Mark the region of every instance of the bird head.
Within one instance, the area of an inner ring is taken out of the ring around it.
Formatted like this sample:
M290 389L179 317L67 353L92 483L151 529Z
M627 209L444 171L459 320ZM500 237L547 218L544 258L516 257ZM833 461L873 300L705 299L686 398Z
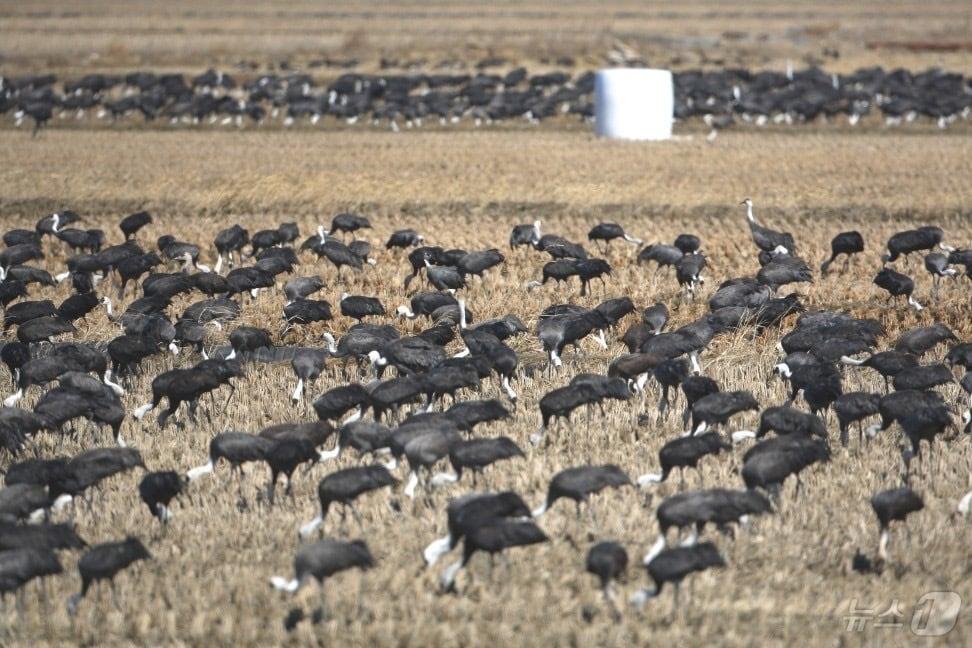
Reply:
M744 205L748 207L752 207L753 203L751 199L747 197L740 204L740 205Z

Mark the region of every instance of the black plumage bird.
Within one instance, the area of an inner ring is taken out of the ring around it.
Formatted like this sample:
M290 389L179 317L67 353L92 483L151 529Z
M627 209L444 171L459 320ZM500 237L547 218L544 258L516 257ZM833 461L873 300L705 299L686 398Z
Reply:
M892 383L896 390L928 390L938 386L954 383L955 379L950 369L944 364L916 366L904 369L894 376Z
M174 471L148 472L139 483L139 495L148 508L151 515L157 518L165 525L170 519L172 515L169 505L183 490L188 483L188 479Z
M849 231L837 234L831 241L831 256L821 264L820 269L822 274L826 274L830 266L838 256L845 255L845 269L850 260L851 256L864 251L864 241L862 235L856 231Z
M292 477L294 472L301 464L315 462L320 459L320 455L313 442L306 438L282 438L274 440L264 454L264 460L270 468L271 476L267 491L268 500L272 506L274 502L276 482L280 475L286 476L286 494L292 494Z
M151 555L138 538L129 536L125 541L105 543L97 545L88 550L79 560L78 567L82 582L80 592L72 595L68 601L68 611L70 615L74 615L81 600L86 594L92 583L101 580L113 581L116 574L138 561L152 559Z
M55 499L62 495L78 496L91 487L114 475L139 467L145 468L140 452L132 448L106 447L91 449L78 454L67 462L62 470L54 474L49 485L49 494Z
M641 245L643 241L627 234L621 225L611 222L603 222L594 226L588 233L588 239L591 241L598 241L606 243L610 243L611 241L619 238L635 245Z
M806 436L814 436L826 438L827 434L826 424L817 415L800 411L787 406L765 408L760 415L760 422L755 434L755 438L761 438L771 431L779 435L787 435L796 434Z
M369 219L358 214L345 212L337 214L333 217L329 231L334 232L338 232L353 233L360 229L372 227L370 223Z
M385 307L378 298L366 296L350 295L343 293L339 302L342 315L358 320L359 322L368 317L373 317L384 316L386 313Z
M954 333L946 326L940 323L936 323L928 326L916 327L905 332L896 340L894 347L898 352L910 353L916 356L921 356L938 345L947 341L960 342Z
M622 545L613 541L602 541L592 546L587 555L585 562L585 571L597 577L605 600L612 610L616 619L620 616L614 602L615 596L612 590L613 583L624 579L628 564L628 554Z
M937 245L941 246L945 234L941 228L934 226L924 226L913 230L908 230L896 233L890 237L887 243L888 254L881 257L885 263L896 261L902 255L907 256L914 252L933 249ZM954 251L949 246L942 246L945 251Z
M680 474L684 477L684 468L697 468L700 460L707 456L718 454L724 451L731 449L731 445L727 442L716 432L708 432L697 435L681 437L668 442L659 450L659 462L662 469L661 473L649 473L639 476L636 481L639 486L644 487L657 483L664 482L675 468L679 468Z
M909 514L922 510L924 506L923 498L909 487L901 487L880 492L874 495L870 501L872 507L878 519L880 536L878 554L881 561L886 561L888 557L887 549L890 541L890 525L892 521L904 521Z
M830 452L827 440L799 435L786 435L763 441L749 449L744 456L741 472L744 482L749 489L762 488L772 493L777 493L786 479L792 475L799 479L799 473L813 464L829 461Z
M237 432L224 432L216 435L209 443L209 461L205 464L187 471L187 478L192 481L212 472L221 459L225 459L230 464L232 468L237 469L244 463L264 460L267 452L273 444L271 440L255 435Z
M443 473L436 474L431 480L433 485L456 482L460 480L465 469L473 472L473 486L476 486L476 475L486 467L498 461L525 456L522 451L513 440L504 436L493 438L479 438L459 441L449 445L449 460L455 474Z
M77 549L85 547L86 543L77 533L73 525L68 523L54 524L48 523L26 524L16 524L4 522L0 522L0 550L7 550L25 548L33 548L41 550L66 550Z
M123 234L126 241L132 238L140 230L153 222L152 217L147 211L139 211L123 218L119 223L119 228Z
M510 548L546 542L548 538L533 522L504 519L470 529L464 536L462 559L446 568L440 578L441 587L445 591L453 590L458 573L469 561L476 552L483 552L494 555Z
M417 247L426 239L415 230L410 228L394 231L386 243L386 249L397 248Z
M424 548L423 556L428 567L435 564L442 556L451 551L466 534L476 527L504 518L512 519L530 517L530 509L519 495L511 491L495 493L469 493L449 501L447 508L447 535L438 538Z
M357 513L354 507L355 500L363 494L386 487L393 486L398 482L383 465L371 465L344 469L330 474L321 479L318 485L318 494L321 510L319 514L299 530L300 537L307 538L323 523L331 505L340 503L345 509L349 508L357 518Z
M909 277L890 268L885 267L874 277L873 284L886 291L889 295L889 300L902 296L906 296L908 304L915 308L918 312L924 308L912 295L914 289L914 281Z
M46 489L42 484L12 484L0 489L0 520L23 520L35 515L38 511L43 512L50 508L52 503Z
M355 540L348 542L327 538L312 544L303 545L297 549L294 561L295 578L289 580L276 576L271 578L271 584L275 589L294 594L311 579L316 579L321 586L325 580L341 572L354 568L368 570L375 565L374 559L366 543L362 540Z
M682 258L685 254L681 249L673 245L659 244L646 245L638 254L637 261L640 265L642 263L655 262L657 265L656 271L669 266L674 267Z
M590 495L595 494L606 488L617 488L633 485L630 479L618 466L609 464L597 466L581 466L565 469L555 475L550 482L546 498L540 506L532 512L533 517L539 517L548 511L558 499L564 498L574 500L579 513L581 503L588 501Z
M834 403L834 409L839 424L841 445L846 447L848 440L848 428L853 423L858 423L859 433L859 442L863 440L864 435L862 421L879 413L880 395L867 392L850 392L841 395Z
M631 602L639 608L650 599L659 595L666 583L671 583L675 590L673 606L678 610L678 594L681 582L687 575L709 569L725 567L725 562L713 543L705 542L690 546L667 549L655 556L646 565L647 570L655 584L655 590L642 589L632 596Z
M56 555L50 550L31 547L0 551L0 594L5 597L7 593L15 592L32 580L62 573L63 569Z
M750 392L741 390L729 392L716 392L703 397L692 404L692 430L694 435L704 431L710 426L725 425L732 416L748 410L758 410L759 406L755 399Z
M300 348L295 352L291 363L291 367L298 380L294 391L291 396L291 400L296 404L303 399L307 383L312 383L318 379L324 368L328 353L322 349Z
M520 224L513 227L510 235L509 244L511 249L522 246L535 246L539 243L541 235L540 232L541 221L537 220L532 224Z
M776 253L781 251L786 254L793 255L797 253L795 242L792 234L785 232L779 232L762 226L757 223L753 214L753 201L747 197L741 204L747 207L747 219L753 241L760 250L771 253Z

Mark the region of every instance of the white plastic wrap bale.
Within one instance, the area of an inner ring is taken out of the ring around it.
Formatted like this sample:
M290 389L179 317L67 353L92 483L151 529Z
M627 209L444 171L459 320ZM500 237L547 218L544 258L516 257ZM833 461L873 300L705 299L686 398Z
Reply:
M635 140L662 140L671 138L674 102L673 78L670 70L630 68L615 68L597 71L595 82L595 127L597 135L602 137Z

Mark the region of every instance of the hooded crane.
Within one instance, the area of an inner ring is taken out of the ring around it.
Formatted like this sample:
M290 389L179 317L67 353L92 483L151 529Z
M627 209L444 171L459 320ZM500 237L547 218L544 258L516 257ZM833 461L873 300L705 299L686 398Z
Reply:
M226 360L232 360L236 358L238 354L250 353L262 348L269 348L273 346L270 332L265 329L247 326L240 326L230 334L229 339L232 349L231 353L225 357Z
M624 579L628 564L628 554L622 545L613 541L602 541L592 546L587 555L585 563L585 570L598 578L601 589L605 602L610 608L616 620L620 620L620 613L615 604L615 594L612 587L615 582Z
M412 228L397 230L391 235L386 243L386 249L399 248L417 247L424 242L425 237Z
M249 237L249 231L237 224L235 224L230 227L222 230L217 233L214 239L214 245L218 254L217 261L212 271L219 273L222 268L224 256L226 257L229 263L232 268L234 252L239 257L241 257L243 248L250 242Z
M54 551L37 547L24 547L15 549L0 551L0 595L5 599L8 592L16 592L32 580L62 573L63 569Z
M134 237L138 231L153 222L152 216L147 211L139 211L123 218L119 223L119 228L123 234L126 241Z
M442 348L419 337L406 337L386 343L379 348L369 352L368 356L377 372L388 365L394 366L402 376L425 373L445 361L445 353Z
M361 321L365 318L372 317L384 316L386 312L385 308L378 298L365 296L351 295L347 293L342 293L339 304L342 315Z
M610 325L599 311L592 309L578 312L541 317L538 322L536 332L544 350L548 355L551 365L558 368L563 365L560 355L567 344L578 345L579 341L595 331L600 333L594 338L604 349L608 348L601 332Z
M189 470L186 475L189 480L193 481L204 475L212 473L219 461L224 458L230 465L232 469L239 470L243 463L265 460L266 454L272 444L271 440L256 435L238 432L223 432L213 437L209 444L209 459L206 464Z
M498 493L470 493L449 501L447 508L447 535L436 539L424 549L423 556L427 565L432 566L444 555L452 550L470 530L499 519L512 519L530 517L530 510L521 497L511 490Z
M401 305L396 310L397 315L410 319L415 319L420 316L426 316L431 317L439 309L445 307L458 305L458 301L450 292L438 291L434 292L418 292L410 298L410 306ZM467 311L466 316L469 322L473 321L467 309Z
M943 364L917 366L904 369L895 375L892 382L895 390L916 390L923 391L955 382L954 376L949 368Z
M847 365L868 367L875 370L883 377L886 389L890 388L890 380L900 372L919 365L918 357L909 352L894 350L889 350L872 354L865 359L856 359L846 356L841 357L841 362Z
M756 221L753 214L753 201L749 198L745 198L741 204L746 206L747 212L747 219L753 241L760 250L771 253L780 252L791 255L797 252L793 236L787 232L779 232L759 225Z
M722 439L721 435L716 432L707 432L698 435L682 437L670 441L663 445L659 452L659 462L662 469L661 473L649 473L639 476L636 481L640 487L646 487L650 485L665 482L674 467L679 469L680 477L684 483L684 468L690 468L697 469L699 461L708 455L715 455L731 449L731 445Z
M892 521L904 521L909 514L922 510L924 506L923 499L909 487L901 487L880 492L874 495L870 501L872 507L878 519L880 535L878 554L881 561L887 561L888 557L887 549L890 541L890 525Z
M682 492L665 498L655 512L659 527L659 535L642 562L647 564L667 547L667 532L673 528L679 531L686 528L691 528L691 535L682 542L682 546L694 545L707 524L711 523L723 531L732 523L745 524L751 516L772 513L771 504L765 496L757 492L718 488L713 489Z
M669 245L661 243L658 243L649 245L642 249L637 258L639 264L643 263L656 262L656 273L665 267L675 267L685 254L681 249L673 245Z
M897 297L906 296L908 304L915 308L917 312L924 308L912 295L914 288L914 281L909 277L890 268L885 267L874 277L873 284L886 291L889 295L889 301Z
M275 491L277 479L281 475L286 476L286 494L292 495L292 477L294 472L301 464L320 461L321 455L315 445L310 439L302 437L281 437L273 440L265 453L264 460L269 466L271 473L270 481L268 485L267 496L269 503L273 505L275 497Z
M51 551L78 549L87 546L84 540L79 537L73 525L69 523L53 524L43 522L39 523L17 524L6 522L0 522L0 550L6 550L26 548L32 548Z
M361 229L372 227L369 219L358 214L346 212L337 214L333 217L329 231L332 232L353 233Z
M16 521L30 519L34 520L45 515L52 505L45 486L38 484L24 484L12 484L0 489L0 521L12 520Z
M398 480L394 478L384 466L378 465L354 467L337 471L321 479L318 485L318 496L321 508L321 512L299 530L300 537L306 539L323 523L331 504L340 503L345 510L349 508L361 524L354 506L354 501L363 494L397 484Z
M705 431L710 426L726 425L731 417L739 413L749 410L759 410L759 406L755 399L749 391L733 391L731 392L715 392L699 399L692 406L692 423L691 434L695 435Z
M902 334L894 344L895 350L906 353L910 353L916 356L921 356L943 342L951 341L958 343L958 339L948 327L940 323L911 329Z
M145 468L140 452L132 448L106 448L95 448L82 452L71 459L60 469L56 469L50 476L49 493L57 506L62 506L73 498L82 494L88 489L117 474L139 467Z
M159 519L162 524L167 524L173 515L169 508L170 502L180 494L188 483L188 478L174 471L148 472L139 483L139 495L148 508L151 515Z
M785 255L776 257L760 268L756 276L758 282L768 285L775 292L782 286L792 283L809 282L813 281L812 271L807 263L798 257Z
M473 472L473 487L476 486L477 476L484 468L502 460L526 456L513 440L504 436L494 438L481 438L457 441L449 446L449 459L455 474L440 473L433 476L431 483L435 485L458 482L462 477L464 468Z
M364 540L343 541L328 538L299 547L294 558L294 578L290 580L276 575L269 580L274 588L291 594L295 593L312 579L317 580L321 587L320 593L322 604L321 609L324 614L324 592L323 585L325 580L343 571L355 568L365 571L373 567L375 563L373 556Z
M694 545L663 550L646 563L646 568L655 584L655 590L642 589L631 596L631 604L641 608L649 599L659 596L665 583L672 583L674 590L673 609L678 610L678 598L681 581L690 574L713 568L725 567L725 562L713 543L705 542Z
M932 275L933 283L933 295L937 296L939 287L940 279L950 277L954 279L958 273L956 269L948 267L949 265L948 256L939 252L934 252L927 254L924 258L924 265L926 270Z
M834 410L839 424L841 445L846 447L848 442L848 428L853 423L858 423L859 443L863 443L864 431L861 421L879 413L880 395L862 391L842 394L834 403Z
M152 559L151 555L138 538L130 536L123 541L99 544L88 550L81 558L78 563L78 569L82 581L81 590L69 597L67 607L69 614L75 616L80 601L86 594L92 583L102 580L113 581L116 574L138 561Z
M888 254L881 256L883 262L887 263L896 261L902 255L907 256L915 252L933 249L936 245L946 252L955 251L952 247L942 244L944 233L941 228L933 226L925 226L912 230L908 230L896 233L890 237L887 243Z
M798 435L786 435L763 441L749 449L743 457L742 476L748 489L762 488L777 495L787 477L794 475L799 487L799 472L816 463L830 461L830 450L826 440Z
M467 532L464 537L462 558L445 569L440 577L440 584L443 591L452 591L459 571L466 566L474 554L479 551L494 555L512 547L525 546L545 542L549 539L532 521L523 521L501 518L490 523L475 527Z
M511 249L522 246L530 246L534 247L538 245L541 237L541 221L537 220L530 224L520 224L513 227L510 235L509 244Z
M542 504L532 512L534 518L542 516L561 498L572 499L575 503L579 516L581 503L589 500L590 495L595 494L606 488L618 488L632 485L629 477L616 465L607 464L598 466L581 466L565 469L556 474L550 481L546 498Z
M152 382L153 400L133 410L132 415L140 421L148 412L157 407L163 398L167 398L169 402L168 408L159 414L157 421L160 429L164 429L168 420L178 409L182 402L188 402L189 420L195 422L195 413L199 400L204 394L212 392L223 385L228 385L231 391L227 399L227 405L235 390L232 379L243 375L242 365L237 360L219 360L212 359L202 361L194 367L187 369L175 369L159 374Z
M862 235L856 231L850 231L837 234L831 241L831 256L821 264L820 268L821 274L827 274L829 267L836 259L839 255L845 255L844 269L846 270L849 264L852 255L860 253L864 251L864 241Z
M608 244L613 240L621 238L628 242L637 246L643 244L642 240L631 236L626 233L621 225L611 222L604 222L596 225L588 232L588 239L591 241L599 241Z
M301 348L296 351L291 362L291 367L298 380L291 397L292 402L296 404L303 400L307 383L312 383L318 379L324 368L328 353L324 350L308 348Z

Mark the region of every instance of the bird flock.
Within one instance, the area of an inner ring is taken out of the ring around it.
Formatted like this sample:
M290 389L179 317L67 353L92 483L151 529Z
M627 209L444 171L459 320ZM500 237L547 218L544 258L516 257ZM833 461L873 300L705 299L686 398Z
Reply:
M324 82L305 72L267 73L244 80L212 69L195 76L138 71L123 75L93 74L61 82L51 73L0 79L0 114L12 114L18 125L29 118L38 130L55 116L82 119L89 112L113 122L139 114L144 121L164 120L173 124L209 122L233 126L279 119L288 126L300 121L315 124L326 118L347 123L371 123L397 130L431 124L449 125L464 121L480 125L519 119L534 123L565 114L584 120L593 120L594 72L554 71L532 74L522 67L503 73L370 74L350 72ZM701 119L716 132L738 121L757 125L813 122L841 117L853 126L874 111L890 126L925 118L944 128L957 120L967 120L972 106L972 86L964 74L933 69L922 72L874 67L847 74L827 73L819 68L779 71L720 70L674 72L674 117L679 120Z
M392 261L377 263L366 235L372 223L360 213L341 213L303 238L295 222L253 232L232 224L210 241L189 242L168 233L149 243L141 232L155 217L144 211L121 218L117 232L81 228L84 218L68 210L42 217L34 228L5 231L0 261L4 340L0 355L12 385L0 411L0 443L7 455L0 499L0 593L23 596L30 581L64 575L59 554L79 551L80 586L65 604L73 616L93 585L153 556L144 529L118 529L118 539L90 546L72 522L75 507L91 504L100 483L128 470L143 472L137 493L161 528L178 523L178 506L192 505L183 495L227 465L239 482L239 508L251 508L243 484L257 479L247 465L267 466L270 480L260 486L259 505L271 511L310 470L319 477L313 517L294 530L293 575L264 574L269 586L288 594L351 569L369 570L378 564L367 539L351 539L344 521L350 511L362 533L372 532L355 507L364 498L387 503L387 516L403 515L399 495L437 510L447 533L430 539L421 556L398 555L386 546L385 560L431 568L461 544L461 554L436 575L441 592L461 592L461 574L478 552L490 556L557 539L542 518L563 499L587 510L598 529L598 493L615 488L633 504L678 472L679 487L654 507L658 536L641 560L652 583L619 602L616 589L629 567L628 551L605 530L587 552L585 569L597 578L610 613L620 620L625 606L641 607L669 585L677 601L680 583L695 572L728 566L723 544L813 493L801 480L837 453L862 452L877 435L895 435L901 446L900 484L870 498L877 523L876 554L854 558L855 570L878 573L892 560L891 526L924 508L923 495L912 488L932 452L944 452L972 429L972 346L940 322L929 322L889 340L881 321L808 307L791 288L830 272L856 283L854 256L870 254L860 232L836 233L828 259L802 259L796 235L761 224L747 198L730 217L749 232L760 262L749 274L711 283L703 237L690 233L648 245L616 223L597 223L585 245L545 231L540 221L515 226L508 237L509 251L447 249L431 244L418 228L397 230L384 244ZM481 321L475 314L484 286L510 255L547 260L522 290L543 300L549 284L578 280L582 296L598 281L611 291L612 263L598 255L617 245L632 246L625 257L639 272L672 275L680 292L668 303L635 305L629 296L608 298L591 309L568 302ZM531 453L559 453L570 436L583 434L595 440L604 408L622 408L645 427L674 416L684 432L667 440L643 474L630 474L617 465L575 465L550 475L545 494L489 490L490 474L517 472ZM166 443L181 445L200 416L219 421L242 378L285 363L293 370L294 420L251 431L225 430L209 439L207 456L187 457L185 465L148 465L137 448L139 437L169 429ZM926 226L896 233L887 240L873 285L886 293L891 309L920 311L911 255L919 255L935 283L926 303L948 289L968 300L972 250L949 245L941 227ZM778 361L764 370L788 386L786 402L758 402L750 389L727 390L705 370L716 359L712 341L731 334L757 341L769 330L781 331ZM347 294L348 273L374 273L403 297L398 307L374 296ZM286 296L278 331L240 324L241 316L278 292ZM717 461L737 464L730 481L687 487L685 474ZM75 338L80 323L102 308L115 329L109 338L87 343ZM518 383L540 373L556 384L534 406L520 402ZM38 438L74 436L86 449L72 457L38 452ZM677 328L669 327L670 308L707 299L708 313ZM595 374L575 370L587 344L603 349L611 358ZM883 390L854 391L848 386L869 370L882 376ZM514 347L529 339L543 351L544 362L526 363ZM157 369L165 357L175 367L151 374L150 393L137 393L134 377ZM521 439L496 433L518 419L536 431ZM72 294L58 305L42 297L45 291L68 281ZM951 505L959 517L970 514L972 492ZM300 347L286 342L296 330L318 343ZM54 275L34 263L44 258L64 270ZM426 327L412 336L401 330L414 319ZM286 616L289 629L305 618L299 609ZM335 305L320 297L325 288L341 295ZM587 425L570 421L575 411L587 410ZM356 322L335 336L340 316ZM190 297L189 306L175 308L176 297ZM721 535L701 539L711 525Z

